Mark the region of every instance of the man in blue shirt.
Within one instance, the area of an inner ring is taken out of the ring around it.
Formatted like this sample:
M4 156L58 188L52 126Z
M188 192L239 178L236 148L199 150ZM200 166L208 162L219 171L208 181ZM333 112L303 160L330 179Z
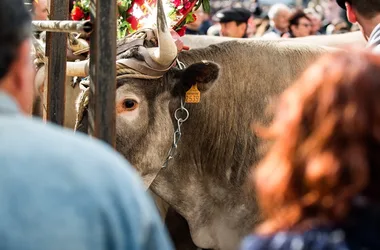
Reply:
M31 18L24 5L22 0L0 0L0 181L0 250L118 250L173 249L166 230L162 223L152 200L145 191L139 177L122 156L100 141L67 131L62 128L28 116L32 107L34 71L30 55Z

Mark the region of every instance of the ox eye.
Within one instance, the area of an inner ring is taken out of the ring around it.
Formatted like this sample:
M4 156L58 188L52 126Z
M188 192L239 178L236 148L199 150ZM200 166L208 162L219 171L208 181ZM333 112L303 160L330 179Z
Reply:
M126 99L125 101L124 99L123 105L124 109L128 111L132 111L136 109L138 105L138 103L134 100L130 99Z

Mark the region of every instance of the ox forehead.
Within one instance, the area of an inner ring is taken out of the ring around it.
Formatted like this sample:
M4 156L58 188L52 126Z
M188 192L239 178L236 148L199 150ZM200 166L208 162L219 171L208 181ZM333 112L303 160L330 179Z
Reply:
M116 127L117 137L117 150L123 154L140 173L146 184L152 183L151 190L169 204L185 218L189 224L192 238L199 248L236 249L242 237L249 233L260 218L252 190L245 187L250 167L260 159L262 153L259 149L260 141L252 131L251 126L253 122L266 124L270 119L264 112L270 99L278 94L292 82L309 63L326 50L316 46L281 44L277 43L229 41L204 48L179 53L178 59L186 65L186 69L172 68L159 79L150 80L128 78L119 80L116 97L117 109ZM196 82L201 94L200 104L186 104L190 117L182 126L182 135L176 155L166 168L161 169L163 163L171 146L176 122L173 115L185 93Z

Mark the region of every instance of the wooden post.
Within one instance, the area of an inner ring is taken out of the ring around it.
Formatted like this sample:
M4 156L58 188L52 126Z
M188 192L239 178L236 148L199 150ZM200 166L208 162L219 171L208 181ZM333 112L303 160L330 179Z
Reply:
M67 33L55 33L47 32L46 41L46 52L48 59L48 70L47 103L47 120L60 125L64 124L65 91L66 73L66 64L67 42ZM50 8L51 20L68 20L69 16L68 7L69 9L69 0L51 0Z
M116 85L116 31L117 27L116 20L116 0L91 0L90 13L94 26L93 32L90 39L90 88L88 116L89 120L89 134L115 147L115 107Z

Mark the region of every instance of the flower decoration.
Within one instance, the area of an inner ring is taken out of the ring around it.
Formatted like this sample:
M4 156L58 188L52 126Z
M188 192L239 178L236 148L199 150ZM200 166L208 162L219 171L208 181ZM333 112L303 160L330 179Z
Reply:
M136 31L147 24L152 23L151 17L157 0L117 0L118 15L117 16L117 27L118 25L117 35L118 39L123 37ZM168 17L171 21L171 27L181 36L185 35L186 25L196 20L196 16L193 11L197 10L202 5L205 12L210 12L210 7L209 0L164 0L165 7ZM88 20L90 17L90 8L89 10L90 0L79 0L75 2L71 11L71 19L77 21Z
M87 20L90 18L89 13L90 12L89 9L90 0L82 0L80 1L75 1L73 5L73 8L71 12L71 19L76 21Z

